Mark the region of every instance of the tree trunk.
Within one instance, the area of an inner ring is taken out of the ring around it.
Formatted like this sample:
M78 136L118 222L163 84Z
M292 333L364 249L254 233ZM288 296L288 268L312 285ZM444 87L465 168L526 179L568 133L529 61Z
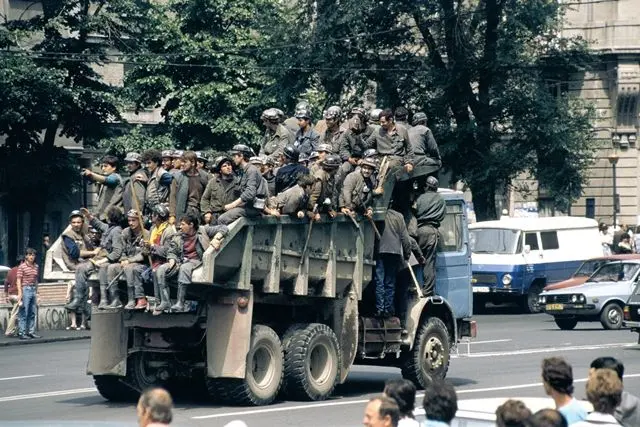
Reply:
M496 192L495 183L479 182L469 182L472 193L472 198L477 221L484 221L497 219L495 198Z

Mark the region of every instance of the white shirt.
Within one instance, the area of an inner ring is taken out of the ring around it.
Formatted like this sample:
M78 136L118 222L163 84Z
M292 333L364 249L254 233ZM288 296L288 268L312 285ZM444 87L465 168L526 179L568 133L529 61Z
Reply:
M588 414L585 420L572 424L571 423L571 427L592 427L596 426L601 427L619 427L620 425L614 417L613 415L595 412L591 412L593 413Z
M405 417L400 419L398 423L398 427L419 427L420 423L414 419L407 417Z

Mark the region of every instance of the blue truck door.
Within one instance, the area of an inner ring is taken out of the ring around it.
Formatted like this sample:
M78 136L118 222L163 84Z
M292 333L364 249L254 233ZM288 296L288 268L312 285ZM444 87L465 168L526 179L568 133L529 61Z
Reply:
M537 278L544 278L546 273L544 255L540 241L538 232L526 232L524 238L523 254L524 262L524 277L523 281L522 294L527 294L527 293L532 282ZM524 246L529 246L529 251L528 253L524 250Z
M436 293L446 299L451 305L456 318L469 317L472 311L471 262L471 257L466 212L463 199L445 199L447 204L445 218L439 228L439 240L436 264Z

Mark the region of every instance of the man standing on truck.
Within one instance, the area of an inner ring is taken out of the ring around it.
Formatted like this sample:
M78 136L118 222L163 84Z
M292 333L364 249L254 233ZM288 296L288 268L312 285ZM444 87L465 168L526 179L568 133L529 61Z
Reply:
M436 252L439 238L438 229L444 218L446 205L444 200L438 192L439 181L434 177L430 176L426 178L425 187L425 192L418 197L416 201L416 217L418 224L417 237L417 241L425 260L423 293L428 296L433 290L435 286L435 272Z
M233 170L233 163L231 159L226 156L219 156L214 161L214 173L212 177L205 188L200 204L200 211L204 217L211 216L211 223L216 223L219 217L224 211L224 206L232 202L238 198L239 194L239 180Z
M182 170L174 175L169 194L170 215L173 217L172 223L175 223L175 218L179 218L188 213L199 214L202 196L210 178L206 171L197 168L197 154L193 151L185 151L181 159L181 164Z
M101 168L104 175L95 173L88 169L83 169L81 173L86 178L99 185L98 192L98 204L96 209L97 215L101 220L106 219L107 212L109 208L114 206L122 208L122 193L123 189L121 176L117 172L119 160L116 156L108 155L102 159Z
M258 216L265 206L268 195L267 185L259 170L253 165L249 161L254 151L249 147L243 144L239 144L234 146L230 152L235 164L242 172L239 185L240 196L232 202L224 206L225 211L218 219L219 225L227 225L242 217L254 217Z
M156 280L160 293L168 295L167 280L177 274L178 288L176 305L171 306L171 312L184 312L187 286L191 282L193 270L201 265L204 253L209 246L217 251L228 231L227 225L209 226L199 226L198 216L193 214L186 214L180 219L179 232L174 234L169 240L169 247L167 253L168 262L159 266L155 273Z
M163 155L159 150L151 149L144 152L141 157L141 161L145 164L147 174L140 172L134 176L134 180L147 180L144 202L144 210L146 214L150 214L154 206L167 202L169 195L169 191L173 176L160 165L163 160Z

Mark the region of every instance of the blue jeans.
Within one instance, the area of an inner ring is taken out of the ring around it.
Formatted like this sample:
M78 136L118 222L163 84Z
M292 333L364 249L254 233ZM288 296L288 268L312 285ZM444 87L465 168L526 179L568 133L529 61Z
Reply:
M396 277L400 268L403 264L402 256L398 255L381 253L376 263L376 311L383 314L395 315L394 300L396 281Z
M31 334L35 333L35 323L37 306L36 291L36 286L22 286L22 305L19 310L19 327L18 331L19 335Z

